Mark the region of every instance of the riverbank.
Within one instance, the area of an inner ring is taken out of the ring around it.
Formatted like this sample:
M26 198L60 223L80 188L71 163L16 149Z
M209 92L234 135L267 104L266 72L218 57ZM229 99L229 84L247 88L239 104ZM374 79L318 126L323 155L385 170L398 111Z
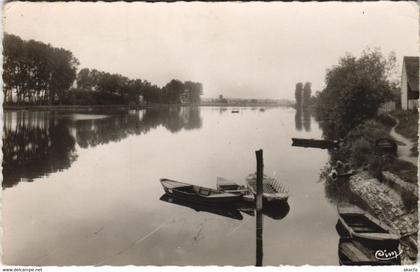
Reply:
M418 198L417 157L411 152L412 146L416 146L412 141L417 135L417 123L418 117L416 113L412 112L405 113L397 112L397 114L379 116L373 120L369 120L349 132L342 150L337 151L340 158L346 155L350 162L354 162L352 166L359 172L348 179L349 198L368 212L392 228L401 235L402 264L412 264L416 262L418 247L417 237L418 227L418 211L417 206ZM376 155L375 140L386 137L394 139L398 145L398 150L395 156L390 154L383 156ZM404 136L399 133L404 130Z

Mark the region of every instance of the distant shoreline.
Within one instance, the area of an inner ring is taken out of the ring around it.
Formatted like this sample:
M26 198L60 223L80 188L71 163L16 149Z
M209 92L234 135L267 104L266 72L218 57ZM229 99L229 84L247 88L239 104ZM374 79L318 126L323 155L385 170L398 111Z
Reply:
M70 110L68 111L77 110L84 110L107 109L138 109L155 108L178 107L239 107L243 108L246 107L266 107L264 108L273 107L293 107L289 105L273 104L266 104L268 105L260 104L239 104L229 103L225 104L221 103L203 103L198 105L194 104L157 104L131 105L68 105L3 105L3 110Z

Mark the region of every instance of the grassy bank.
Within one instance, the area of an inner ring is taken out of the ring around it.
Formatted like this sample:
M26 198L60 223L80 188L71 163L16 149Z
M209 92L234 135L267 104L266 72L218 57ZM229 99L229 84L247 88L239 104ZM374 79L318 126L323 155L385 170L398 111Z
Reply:
M376 118L368 120L357 126L350 131L344 139L344 143L340 149L334 154L333 158L349 162L355 168L359 168L368 169L372 177L381 178L381 171L388 171L395 174L405 181L412 183L417 183L417 167L410 163L399 159L391 154L380 156L376 155L375 141L381 138L386 138L393 139L389 134L391 129L396 123L394 119L386 115L381 115ZM397 115L404 121L400 121L400 131L404 131L406 137L412 139L417 137L417 120L418 116L411 113L403 113Z

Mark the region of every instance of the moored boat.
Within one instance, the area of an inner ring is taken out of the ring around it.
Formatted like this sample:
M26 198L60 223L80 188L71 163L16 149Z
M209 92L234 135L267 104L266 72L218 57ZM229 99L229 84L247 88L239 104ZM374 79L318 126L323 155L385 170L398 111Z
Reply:
M165 194L161 196L160 200L173 204L190 208L198 212L205 212L238 220L242 220L243 217L240 211L235 207L229 207L217 205L211 205L198 202L191 202L187 200L174 197L165 193Z
M272 178L265 175L263 177L263 199L266 201L287 201L287 200L289 196L289 192L280 182L273 178ZM257 194L257 189L256 174L251 174L246 178L247 184L247 186L251 192L255 195Z
M233 203L238 201L242 199L242 194L235 194L224 192L220 190L217 190L200 186L190 184L164 178L160 180L160 181L164 189L167 194L177 198L184 199L191 201L201 202L215 204L222 204Z
M400 235L396 233L396 231L361 209L357 206L346 204L348 205L338 205L339 219L337 225L337 230L342 237L348 237L358 241L368 246L376 246L379 248L397 248L399 244Z
M339 141L335 141L319 139L314 139L296 138L292 138L292 146L309 147L319 148L323 149L332 148L338 148L339 146Z
M223 191L229 193L237 194L241 194L243 196L243 200L245 201L252 202L255 200L254 196L246 186L237 184L236 182L227 179L222 177L217 177L217 181L216 185L218 190Z

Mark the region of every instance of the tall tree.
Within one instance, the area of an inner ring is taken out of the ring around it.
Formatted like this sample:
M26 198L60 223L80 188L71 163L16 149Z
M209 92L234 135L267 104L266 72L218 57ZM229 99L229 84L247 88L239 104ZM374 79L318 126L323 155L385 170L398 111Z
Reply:
M78 88L88 90L92 90L96 83L94 79L91 71L87 68L82 68L78 73L76 78L77 86Z
M74 81L76 77L76 72L78 61L73 55L70 51L60 48L51 48L50 56L48 64L50 72L49 91L49 104L53 103L57 99L61 104L65 91L69 90Z
M349 55L340 59L339 64L328 70L325 78L326 86L324 90L318 95L317 102L318 116L323 119L331 126L335 123L334 129L338 136L345 136L348 131L357 125L370 118L376 116L378 109L383 103L392 99L392 90L395 86L391 78L392 72L395 66L395 56L391 55L386 59L379 50L365 50L359 58ZM327 137L331 130L327 129Z
M165 98L165 102L168 103L172 104L176 104L181 102L181 97L184 93L185 89L184 83L179 80L175 79L173 79L168 83L167 83L163 89L163 94Z
M5 85L4 92L6 97L10 97L15 92L18 103L24 102L33 102L36 100L49 98L50 103L55 99L60 100L65 92L69 89L75 79L76 69L78 62L70 51L59 48L55 48L46 44L32 40L28 41L24 41L18 37L10 34L5 34L3 42L4 50L4 61L3 65L4 69L3 78Z
M189 102L192 104L199 104L201 100L200 95L201 97L203 88L202 84L198 82L186 81L184 84L186 91L188 95Z
M310 82L306 82L303 88L303 99L302 103L304 107L305 107L309 106L311 98L311 84Z

